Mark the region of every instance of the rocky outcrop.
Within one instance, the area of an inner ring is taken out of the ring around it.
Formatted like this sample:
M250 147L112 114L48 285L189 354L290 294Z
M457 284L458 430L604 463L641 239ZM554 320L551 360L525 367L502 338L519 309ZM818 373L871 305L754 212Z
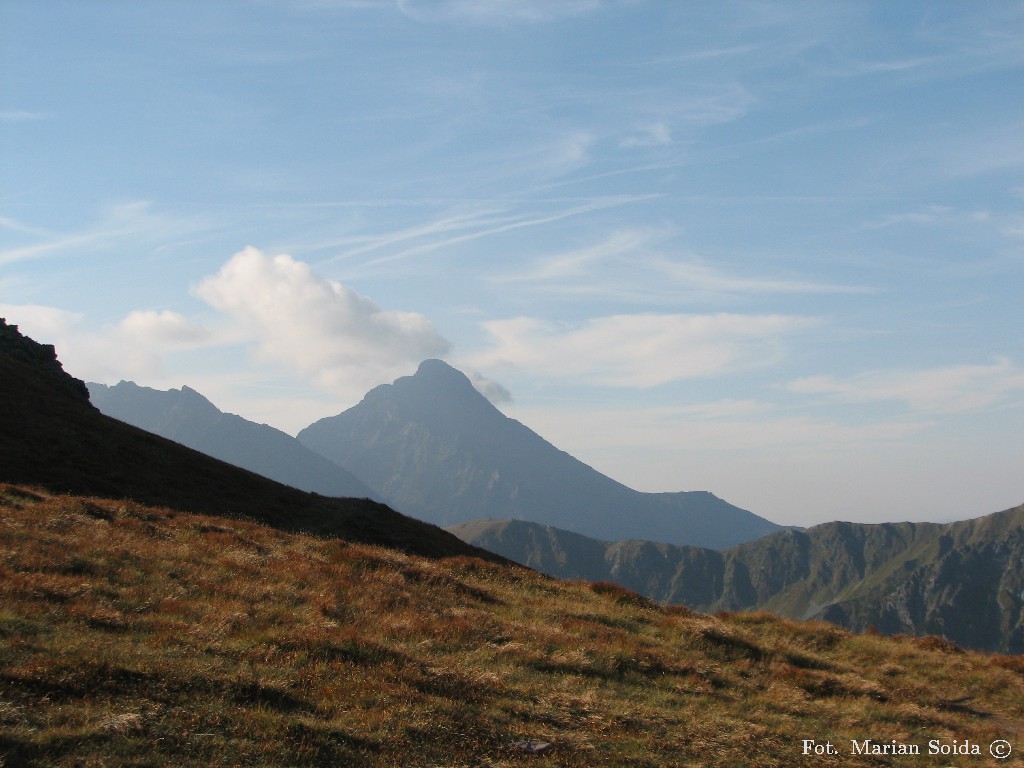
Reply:
M17 325L9 325L4 318L0 318L0 351L10 359L24 364L35 371L40 381L72 398L89 403L89 393L85 383L65 372L53 345L39 343L21 334Z

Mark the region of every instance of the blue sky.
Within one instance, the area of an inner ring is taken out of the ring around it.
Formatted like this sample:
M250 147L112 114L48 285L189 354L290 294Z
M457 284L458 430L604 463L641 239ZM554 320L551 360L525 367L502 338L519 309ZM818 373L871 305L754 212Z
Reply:
M955 519L979 515L1024 502L1024 6L1011 2L669 2L665 0L222 0L218 2L2 0L0 15L0 313L39 341L55 343L67 370L85 380L197 388L221 408L290 431L355 404L368 388L414 371L420 359L440 356L466 372L499 408L604 473L643 491L706 490L778 522L807 525L827 520Z

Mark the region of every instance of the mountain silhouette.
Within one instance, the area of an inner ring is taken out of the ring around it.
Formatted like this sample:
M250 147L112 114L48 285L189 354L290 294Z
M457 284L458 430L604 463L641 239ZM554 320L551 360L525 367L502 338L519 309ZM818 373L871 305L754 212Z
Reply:
M378 494L349 472L307 448L290 435L267 425L254 423L234 414L224 413L198 392L188 387L163 391L139 386L132 382L122 381L114 387L88 382L91 402L104 414L292 487L328 496L366 498L377 498Z
M560 450L516 420L506 417L476 390L465 375L440 360L426 360L413 375L373 388L357 406L308 426L297 435L300 442L356 475L381 493L386 502L418 518L446 526L481 518L511 518L543 523L601 539L637 538L721 548L760 538L782 527L705 492L644 493L628 488Z
M430 556L474 555L493 559L497 557L467 544L439 528L405 516L380 503L365 499L337 499L299 491L104 415L90 403L86 384L64 372L53 347L32 341L0 317L0 482L38 486L53 492L131 500L183 511L247 518L282 529L343 538Z

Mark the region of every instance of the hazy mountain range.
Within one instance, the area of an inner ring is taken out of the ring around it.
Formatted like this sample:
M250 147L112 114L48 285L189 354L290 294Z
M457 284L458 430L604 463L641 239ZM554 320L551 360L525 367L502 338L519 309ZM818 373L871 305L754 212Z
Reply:
M883 633L938 634L965 646L1012 653L1024 653L1024 505L980 518L947 524L917 523L858 524L834 521L802 531L788 530L723 551L631 540L608 543L547 526L519 521L478 521L448 528L469 542L556 577L614 581L658 601L681 604L703 611L764 609L796 619L824 619L860 632L872 627Z
M778 530L780 526L704 492L642 493L624 486L560 450L516 420L506 417L475 389L466 376L440 360L425 360L414 375L372 389L357 406L313 424L297 434L300 442L347 469L381 493L388 504L418 518L445 525L483 518L510 518L544 523L603 539L636 538L720 548L752 540Z
M281 431L221 411L190 387L162 392L123 382L115 386L88 384L93 402L103 413L300 489L326 494L377 498L408 515L437 524L451 524L486 517L510 517L552 524L600 538L631 537L723 548L777 531L781 527L705 492L640 493L618 483L558 449L520 423L503 415L457 370L437 359L423 362L415 375L373 389L354 407L303 429L295 440Z
M198 392L188 387L163 391L142 387L130 382L123 381L115 386L87 383L91 402L105 414L209 455L298 489L336 497L378 498L377 494L348 471L307 448L290 435L264 424L257 424L234 414L223 413Z

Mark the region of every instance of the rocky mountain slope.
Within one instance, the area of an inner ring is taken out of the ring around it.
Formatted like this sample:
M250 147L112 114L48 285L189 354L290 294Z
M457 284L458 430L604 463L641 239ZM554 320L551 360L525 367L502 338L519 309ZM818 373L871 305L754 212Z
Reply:
M337 497L378 498L377 494L351 473L307 448L289 435L268 425L254 423L234 414L224 413L198 392L188 387L161 391L124 381L115 386L87 383L91 402L104 414L240 467L301 490Z
M912 523L858 524L835 521L802 531L788 530L723 551L631 540L606 543L550 527L517 521L478 521L449 528L463 539L556 577L614 581L656 600L707 611L764 609L798 619L824 619L860 632L872 627L884 633L936 634L964 646L1014 653L1024 653L1024 510L1023 506L979 518L947 524Z
M103 415L90 404L86 385L63 371L53 347L36 343L0 318L0 482L31 484L54 491L127 499L188 511L241 516L288 530L301 530L352 539L434 556L469 554L489 556L434 526L404 516L381 504L363 499L335 499L303 493Z
M520 423L505 416L476 391L466 376L439 360L424 361L414 375L373 389L354 408L312 424L296 436L303 444L349 470L380 492L388 503L415 517L446 525L482 518L515 518L544 523L603 539L636 538L721 548L762 537L780 529L778 525L732 505L707 492L641 493L618 483L557 448Z

